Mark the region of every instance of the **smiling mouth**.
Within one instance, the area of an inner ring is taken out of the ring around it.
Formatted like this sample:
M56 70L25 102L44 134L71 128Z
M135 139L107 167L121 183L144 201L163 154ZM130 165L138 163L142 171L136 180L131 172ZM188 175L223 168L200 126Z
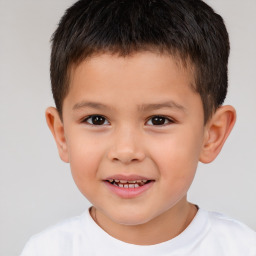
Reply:
M110 180L105 180L114 186L122 188L128 188L126 189L133 188L138 188L143 186L153 181L151 180L122 180L112 179L108 179Z

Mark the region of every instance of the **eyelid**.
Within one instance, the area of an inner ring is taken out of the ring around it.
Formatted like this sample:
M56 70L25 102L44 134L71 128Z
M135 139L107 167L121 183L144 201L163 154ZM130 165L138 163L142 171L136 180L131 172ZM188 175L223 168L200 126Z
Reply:
M103 115L99 114L91 114L93 115L89 115L83 118L82 117L81 123L85 123L86 125L95 126L99 126L97 127L103 126L111 124L110 123L107 118ZM155 117L160 117L166 120L167 120L167 122L166 124L158 125L151 124L148 126L154 126L161 127L166 126L172 124L176 122L174 119L164 115L152 115L147 119L146 124L146 126L148 122ZM103 124L99 125L93 124L88 122L88 118L89 119L96 116L101 117L105 119L105 121ZM105 123L106 121L107 123L106 125Z
M156 117L160 117L165 119L169 122L166 124L160 125L156 125L152 124L149 126L154 126L161 127L166 126L172 124L176 122L174 119L164 115L154 115L150 117L147 119L146 125L152 118Z
M107 118L103 115L97 114L91 114L93 115L89 115L84 118L82 118L81 123L85 123L86 125L95 126L99 126L97 127L103 126L111 124L110 123ZM93 117L94 117L96 116L101 117L105 119L106 122L107 120L108 124L105 124L105 121L104 124L100 125L96 125L88 122L87 120Z

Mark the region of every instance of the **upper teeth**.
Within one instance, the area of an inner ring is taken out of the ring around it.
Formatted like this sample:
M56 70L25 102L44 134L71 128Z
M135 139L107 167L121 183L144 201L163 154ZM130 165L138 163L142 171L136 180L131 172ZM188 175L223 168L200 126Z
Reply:
M111 185L117 186L123 188L137 188L141 186L145 185L145 183L149 180L122 180L112 179L107 180L111 183L113 184Z
M128 180L123 180L109 179L108 181L112 183L112 182L125 184L129 183L127 184L143 183L145 183L148 181L146 180L132 180L126 181Z

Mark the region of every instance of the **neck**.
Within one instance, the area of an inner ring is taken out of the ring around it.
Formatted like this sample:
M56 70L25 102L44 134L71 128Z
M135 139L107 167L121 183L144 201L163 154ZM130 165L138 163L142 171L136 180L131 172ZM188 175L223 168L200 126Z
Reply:
M95 222L104 230L110 235L115 238L128 243L140 245L150 245L159 243L167 241L177 236L186 229L193 219L197 212L197 207L194 205L186 201L186 197L176 205L155 218L143 224L137 225L125 225L116 223L111 220L95 208L93 207L91 210L91 214Z

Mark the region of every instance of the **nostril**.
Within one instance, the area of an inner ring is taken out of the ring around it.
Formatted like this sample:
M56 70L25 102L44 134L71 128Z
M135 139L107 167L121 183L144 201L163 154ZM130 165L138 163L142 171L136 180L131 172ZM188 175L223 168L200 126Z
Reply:
M141 157L137 156L134 154L130 155L132 154L119 154L119 155L114 157L110 157L110 160L115 162L119 161L123 163L125 163L138 162L144 159L144 157Z
M138 162L142 161L145 157L145 155L141 148L140 147L136 147L126 146L121 147L121 145L118 146L120 147L114 147L109 150L108 155L108 159L111 161L116 162L118 161L127 164L133 162Z

